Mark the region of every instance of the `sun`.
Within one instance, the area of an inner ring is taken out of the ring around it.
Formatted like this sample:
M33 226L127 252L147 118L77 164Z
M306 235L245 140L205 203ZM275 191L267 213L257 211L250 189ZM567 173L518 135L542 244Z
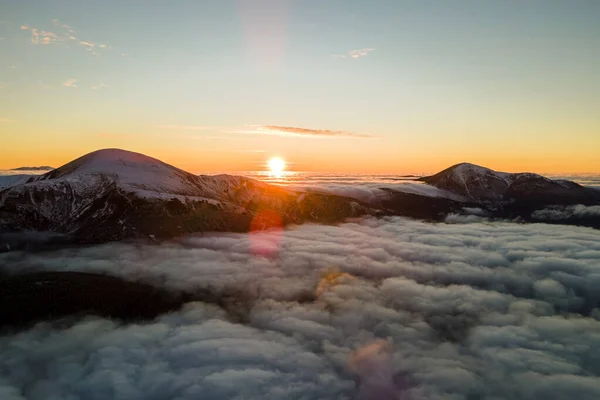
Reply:
M285 169L285 163L281 158L275 157L268 161L268 166L271 172L276 176L280 176L283 172Z

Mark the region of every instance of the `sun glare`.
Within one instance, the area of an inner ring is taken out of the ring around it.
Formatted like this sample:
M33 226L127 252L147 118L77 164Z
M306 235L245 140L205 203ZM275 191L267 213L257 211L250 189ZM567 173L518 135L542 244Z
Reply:
M280 158L277 157L270 159L268 163L268 166L272 174L276 176L281 176L285 168L285 162Z

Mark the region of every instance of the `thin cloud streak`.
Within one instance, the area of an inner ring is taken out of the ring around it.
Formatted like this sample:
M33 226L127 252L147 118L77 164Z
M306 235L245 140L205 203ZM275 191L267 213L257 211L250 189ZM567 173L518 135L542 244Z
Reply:
M0 118L0 123L8 123L15 122L15 120L8 118Z
M332 57L335 58L343 58L341 59L349 58L356 59L367 56L368 55L372 52L376 50L377 49L371 48L364 48L362 49L358 49L352 50L345 54L333 54Z
M77 88L76 81L77 83L77 79L73 78L72 78L70 79L69 79L64 82L63 81L63 86L71 88Z
M98 55L96 49L109 50L113 47L105 44L99 44L89 40L82 40L77 37L75 29L67 24L62 24L59 20L55 19L51 21L55 27L60 29L61 32L57 33L37 29L25 24L21 25L19 29L23 30L30 31L32 36L30 41L34 44L40 44L44 45L64 43L65 42L74 42L89 51L94 55Z
M21 25L21 30L31 31L31 42L34 44L39 44L46 45L55 43L59 41L60 39L59 35L58 35L53 32L49 31L39 30L35 28L30 27L27 25Z
M315 129L296 127L291 127L271 125L264 125L262 126L250 126L246 128L235 131L232 133L253 134L275 135L282 136L313 137L331 138L333 137L344 138L342 137L351 138L374 138L371 135L359 134L351 132L331 130Z

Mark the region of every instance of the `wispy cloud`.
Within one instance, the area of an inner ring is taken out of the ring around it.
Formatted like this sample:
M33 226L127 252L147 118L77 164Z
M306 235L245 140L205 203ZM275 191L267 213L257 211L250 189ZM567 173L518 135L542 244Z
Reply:
M351 132L332 130L314 129L295 127L291 127L271 125L263 125L261 126L250 126L237 130L233 131L233 133L251 134L261 134L270 135L287 136L310 137L340 137L361 138L371 138L371 135L359 134Z
M95 44L90 42L82 41L80 41L79 44L80 44L91 49L93 49L95 46Z
M99 84L90 86L90 87L92 90L96 90L101 89L106 87L107 86L103 83L101 83Z
M199 126L177 125L161 125L158 127L162 129L175 130L183 130L200 131L211 130L215 129L214 127L206 126Z
M107 50L112 49L112 46L104 44L99 44L89 40L83 40L78 37L74 28L66 24L61 23L59 20L55 19L51 21L58 33L38 29L25 24L20 26L21 30L31 31L31 42L34 44L48 44L73 43L88 50L94 55L98 55L96 49Z
M367 56L368 55L376 49L372 48L364 48L362 49L358 49L352 50L344 54L333 54L332 57L337 58L349 58L356 59Z
M73 33L75 32L74 28L66 24L62 24L58 19L55 19L51 21L56 27L60 27L67 30L67 32Z
M72 78L63 82L63 86L71 88L77 88L76 81L77 83L77 79L73 78Z
M376 49L368 48L364 48L366 49L362 49L354 50L350 51L349 54L351 58L358 58L363 57L368 55L373 51Z
M27 25L21 25L21 30L26 30L31 32L31 42L34 44L39 44L46 45L55 43L59 41L60 37L55 33L50 31L40 30L30 27Z
M12 119L8 118L1 118L0 116L0 123L7 123L16 122Z

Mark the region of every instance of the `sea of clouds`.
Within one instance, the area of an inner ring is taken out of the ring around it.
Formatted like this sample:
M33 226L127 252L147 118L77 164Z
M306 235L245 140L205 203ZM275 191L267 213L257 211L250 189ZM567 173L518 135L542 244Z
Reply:
M190 399L468 399L557 399L598 400L600 391L600 231L586 228L540 224L490 223L473 214L474 219L449 219L451 223L431 224L403 218L359 219L336 226L303 225L276 232L192 236L156 246L122 243L35 253L13 252L0 254L0 266L9 273L39 270L100 272L186 292L208 287L243 294L242 318L232 319L230 310L202 303L190 303L180 310L145 323L127 324L91 317L60 330L45 322L26 331L0 336L0 400Z

